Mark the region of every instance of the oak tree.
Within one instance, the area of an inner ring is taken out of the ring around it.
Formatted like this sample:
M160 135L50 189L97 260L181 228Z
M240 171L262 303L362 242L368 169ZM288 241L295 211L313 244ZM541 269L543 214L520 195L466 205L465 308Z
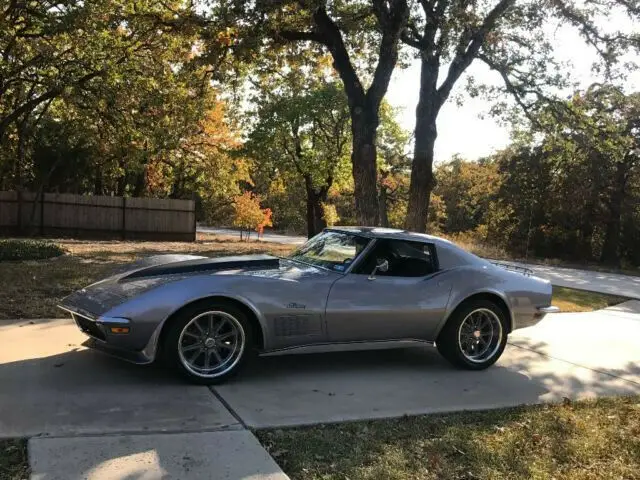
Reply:
M350 138L348 102L343 92L335 83L319 84L315 82L303 86L294 80L298 75L294 71L291 80L282 84L274 92L264 92L253 115L256 120L245 145L245 154L255 160L256 168L281 175L288 170L303 183L306 197L307 236L312 237L326 226L323 205L327 202L328 194L347 159Z
M212 3L205 32L219 31L225 26L231 30L230 42L223 46L212 33L207 33L207 38L215 38L206 56L210 62L218 64L235 54L241 62L251 61L251 50L254 57L276 56L288 45L302 54L315 55L322 52L330 53L335 68L342 82L350 113L352 171L355 185L355 208L358 222L364 225L378 224L376 149L377 130L380 122L379 110L398 59L399 41L409 15L409 6L406 0L341 1L303 0L261 0L252 2L236 1Z
M612 66L629 48L638 48L638 36L631 29L618 25L612 29L605 20L612 15L631 18L630 24L640 19L640 10L635 2L624 0L596 0L585 2L566 0L490 0L480 1L458 0L420 0L411 12L411 17L402 33L402 41L414 51L421 64L419 100L416 112L415 139L408 210L405 226L414 231L425 231L430 195L434 185L433 167L435 142L437 137L437 118L445 102L450 98L453 88L474 61L479 60L498 73L502 81L502 87L497 89L475 84L471 80L468 86L470 91L512 96L518 106L530 117L541 100L553 96L549 87L566 86L566 77L570 72L562 69L553 54L554 50L549 32L559 25L575 27L587 43L596 50L605 73L611 74Z

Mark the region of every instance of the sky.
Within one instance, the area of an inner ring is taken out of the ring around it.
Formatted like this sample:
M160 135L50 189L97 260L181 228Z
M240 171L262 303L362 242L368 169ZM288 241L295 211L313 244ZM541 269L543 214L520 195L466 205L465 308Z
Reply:
M473 160L492 153L508 145L510 138L509 127L499 124L498 120L488 114L491 103L481 98L471 99L464 95L463 106L458 106L452 97L457 93L464 93L465 76L458 80L452 95L443 107L438 118L438 136L435 149L435 162L441 162L449 159L456 153L466 159ZM579 88L585 88L599 79L590 71L595 57L593 50L587 46L573 28L563 27L549 32L553 40L555 54L558 59L571 62L572 78L579 83ZM409 131L413 131L415 126L415 110L418 98L420 66L419 60L415 60L406 70L395 69L386 98L391 105L399 109L398 122ZM496 72L492 72L483 64L476 60L469 68L466 74L472 74L479 83L500 84L501 80ZM625 85L628 90L640 89L640 71L630 76ZM446 73L446 66L440 70L441 76ZM567 95L569 92L558 92Z

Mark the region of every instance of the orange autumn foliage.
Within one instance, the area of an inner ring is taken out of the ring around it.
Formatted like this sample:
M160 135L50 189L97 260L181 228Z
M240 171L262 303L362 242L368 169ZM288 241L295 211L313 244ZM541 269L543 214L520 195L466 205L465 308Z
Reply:
M247 191L240 195L234 198L234 216L233 225L240 228L241 232L255 230L261 235L265 227L272 226L272 212L270 208L262 209L260 205L261 198L253 193Z
M270 208L266 208L262 210L263 214L263 218L262 220L258 225L256 229L260 238L263 234L264 230L265 227L269 227L273 226L272 217L272 212Z

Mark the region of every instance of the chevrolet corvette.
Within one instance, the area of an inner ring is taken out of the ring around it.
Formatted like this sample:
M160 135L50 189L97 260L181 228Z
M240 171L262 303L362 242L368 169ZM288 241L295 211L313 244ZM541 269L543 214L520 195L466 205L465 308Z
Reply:
M209 384L221 382L236 374L253 355L432 345L455 367L481 371L495 363L504 351L508 335L515 329L532 326L558 308L551 306L552 288L548 281L534 277L530 271L486 261L441 238L399 230L370 227L337 227L326 229L285 258L263 255L212 258L188 255L157 255L135 262L120 271L65 298L60 305L89 338L87 346L138 364L162 360L195 383Z

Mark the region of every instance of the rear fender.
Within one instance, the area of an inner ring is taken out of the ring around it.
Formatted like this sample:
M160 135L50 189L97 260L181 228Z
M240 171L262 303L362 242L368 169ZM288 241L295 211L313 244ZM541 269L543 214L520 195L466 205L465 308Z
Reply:
M501 300L505 307L508 314L507 320L509 323L508 328L509 332L513 330L514 326L514 321L512 309L507 296L503 293L495 289L487 288L456 294L451 296L446 311L445 315L437 327L435 338L437 338L440 332L453 313L463 304L474 297L483 297L492 300L492 298Z
M480 295L493 297L503 302L508 312L509 330L513 329L514 321L512 307L508 294L508 284L514 280L506 275L502 275L502 271L497 271L488 266L483 266L479 267L462 267L453 269L448 272L449 280L453 286L444 315L435 330L435 339L446 323L459 306L472 297Z

